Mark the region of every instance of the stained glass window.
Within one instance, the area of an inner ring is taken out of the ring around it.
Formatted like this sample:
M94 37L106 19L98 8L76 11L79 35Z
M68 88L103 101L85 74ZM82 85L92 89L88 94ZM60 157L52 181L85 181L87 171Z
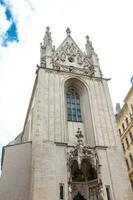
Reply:
M82 121L81 116L80 100L80 97L78 93L76 92L74 88L70 88L67 92L66 95L67 111L67 120L70 121L80 122Z

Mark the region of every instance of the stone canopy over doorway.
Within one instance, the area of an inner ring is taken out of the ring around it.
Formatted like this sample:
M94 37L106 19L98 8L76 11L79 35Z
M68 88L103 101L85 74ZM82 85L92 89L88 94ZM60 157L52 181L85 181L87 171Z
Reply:
M68 154L68 164L69 180L70 194L70 200L103 200L102 187L102 182L100 176L100 166L98 156L96 150L88 146L84 145L82 132L79 128L76 135L77 139L77 144L73 149L72 148Z

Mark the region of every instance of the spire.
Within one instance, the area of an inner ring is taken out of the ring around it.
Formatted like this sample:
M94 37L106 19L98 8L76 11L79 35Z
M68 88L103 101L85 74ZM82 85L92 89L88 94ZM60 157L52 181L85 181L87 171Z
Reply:
M88 34L86 37L86 48L87 56L90 57L91 57L94 52L94 47L93 49L92 42L90 40Z
M43 41L44 44L43 44L46 49L47 46L51 46L52 48L52 41L50 29L49 27L46 27L46 30L45 35Z
M71 31L70 28L68 28L67 27L66 32L69 37L71 35Z
M43 69L44 68L47 66L49 66L50 68L51 64L51 58L53 53L52 42L51 34L50 29L49 27L46 27L46 31L43 39L43 44L41 44L41 48L40 49L41 52L40 65Z

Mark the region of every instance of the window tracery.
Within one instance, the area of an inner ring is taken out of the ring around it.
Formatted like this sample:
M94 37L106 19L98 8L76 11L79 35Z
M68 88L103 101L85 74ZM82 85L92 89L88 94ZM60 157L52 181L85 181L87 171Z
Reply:
M82 121L81 114L80 101L80 97L76 90L73 88L69 88L66 94L67 111L67 120L70 121L80 122Z

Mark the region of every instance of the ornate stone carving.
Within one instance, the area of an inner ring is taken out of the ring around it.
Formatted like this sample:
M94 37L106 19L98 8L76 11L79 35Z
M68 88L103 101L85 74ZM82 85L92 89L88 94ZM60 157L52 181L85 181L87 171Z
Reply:
M78 127L77 135L76 133L77 140L77 144L78 145L74 146L73 150L71 150L68 154L68 165L71 165L71 163L73 160L77 160L79 167L79 168L81 167L81 163L83 159L88 159L92 165L92 166L96 168L96 154L95 156L96 152L93 149L88 146L84 145L83 142L83 136L81 131Z
M60 71L76 73L77 74L81 74L92 77L92 76L99 75L103 76L102 75L99 68L97 67L99 66L98 61L97 55L95 53L93 48L92 43L89 39L89 36L86 37L87 41L86 44L86 48L87 54L83 54L71 37L67 37L61 46L60 46L56 51L54 46L52 49L51 57L51 61L53 68L54 69ZM51 41L50 36L49 28L47 28L46 35ZM70 36L71 31L70 30L68 27L67 31L66 31L68 36ZM43 66L45 66L45 63L42 62Z
M75 45L73 43L69 44L67 41L66 43L62 49L64 52L65 50L66 55L71 56L76 56L77 52Z
M101 166L100 164L98 155L95 149L90 147L86 145L84 145L83 139L83 135L79 127L76 136L77 140L77 144L69 151L67 156L68 172L69 181L68 182L68 187L70 198L69 198L70 200L72 196L75 191L82 191L82 181L80 186L80 182L74 182L72 181L71 172L71 167L74 161L76 160L78 164L79 170L82 169L81 166L82 161L84 160L88 160L92 167L93 168L94 168L97 174L97 178L92 180L90 181L92 182L84 182L84 186L89 189L87 190L92 193L93 192L99 200L103 200L105 199L104 197L103 186L101 176L101 172L100 168ZM77 187L79 188L76 188ZM87 198L88 200L88 197Z
M69 55L70 55L70 46L68 42L66 42L65 46L63 48L66 54Z
M64 62L66 60L66 56L65 52L62 52L60 55L60 60Z
M44 48L48 47L46 46L53 43L52 42L52 41L50 29L49 27L46 27L46 30L45 35L43 41Z
M58 70L66 72L71 72L79 74L82 74L90 76L94 75L95 72L94 67L95 66L87 66L87 65L82 68L75 67L70 65L71 66L60 64L59 60L60 62L60 56L59 58L58 53L55 58L52 58L52 61L51 61L53 65L53 68Z
M87 56L90 58L94 52L94 47L93 49L92 42L90 40L88 34L86 37L86 48Z
M80 65L84 64L83 63L83 59L81 54L78 50L77 57L77 63Z
M42 68L46 68L46 57L42 57L41 60L41 66Z
M70 53L71 56L76 56L77 50L76 52L76 48L72 42L69 49Z

